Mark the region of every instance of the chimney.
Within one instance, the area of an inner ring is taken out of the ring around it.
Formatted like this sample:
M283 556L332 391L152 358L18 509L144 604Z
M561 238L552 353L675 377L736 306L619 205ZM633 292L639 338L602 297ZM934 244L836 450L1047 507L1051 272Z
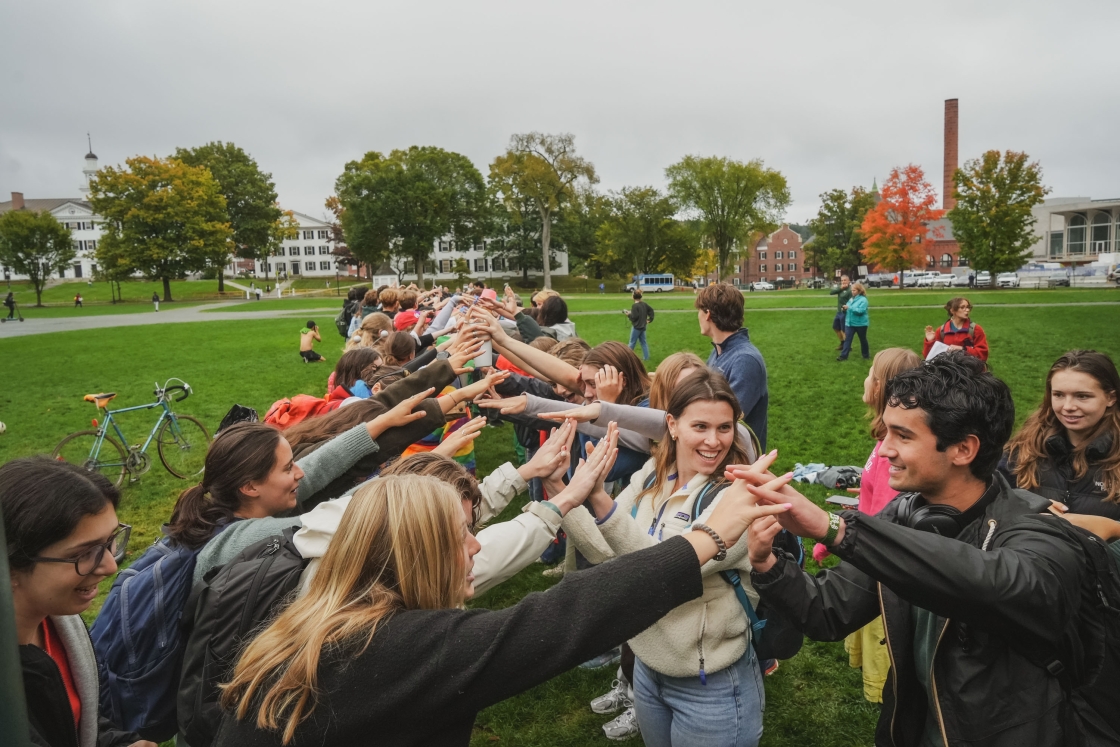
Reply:
M25 208L24 196L22 192L11 192L11 210L21 210Z
M958 167L958 99L949 99L945 101L944 120L944 150L943 185L943 208L950 211L955 205L953 175Z

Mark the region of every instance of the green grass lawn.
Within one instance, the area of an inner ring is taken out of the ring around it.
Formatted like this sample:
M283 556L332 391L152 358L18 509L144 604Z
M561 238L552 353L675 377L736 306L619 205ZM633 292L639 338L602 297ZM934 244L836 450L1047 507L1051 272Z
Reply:
M125 327L14 338L0 341L0 418L8 427L0 439L0 462L19 456L49 452L66 433L88 427L96 412L81 397L88 392L117 391L116 407L152 402L152 385L174 375L189 381L196 393L175 409L199 417L212 430L234 402L257 408L262 414L275 399L301 392L322 395L330 366L303 364L297 354L296 330L291 319L183 323L158 327ZM872 446L860 397L868 363L858 358L837 363L827 294L803 291L753 295L751 304L795 299L793 306L821 305L822 309L747 315L751 335L767 360L770 390L769 445L779 450L778 469L791 469L796 461L862 465ZM1043 291L1033 307L1001 307L998 300L1026 298L1034 291L996 291L970 294L977 302L975 317L989 334L992 369L1012 387L1019 423L1041 398L1045 373L1051 362L1069 347L1092 347L1120 359L1120 305L1046 307L1044 298L1060 302L1120 300L1112 291ZM841 644L811 644L768 679L765 744L770 747L866 745L871 742L877 707L863 702L859 672L849 668ZM599 727L609 718L591 714L587 701L609 689L614 670L576 670L481 713L473 743L541 746L608 744ZM125 488L120 515L135 527L130 555L135 558L157 535L184 483L164 471L153 450L154 467L136 483ZM940 304L949 293L881 291L872 295L870 338L873 351L890 346L920 347L924 325L944 319L940 311L918 308L876 313L891 297L924 299L920 305ZM706 358L710 347L690 313L660 316L649 329L653 365L672 352L691 349ZM501 608L551 585L537 564L472 603L477 606ZM579 334L594 343L609 339L627 339L629 326L619 313L612 311L575 317ZM482 475L513 456L511 428L488 428L478 442L478 465ZM126 414L120 423L132 442L141 440L156 419L155 411ZM573 298L572 310L625 307L625 296ZM692 297L654 298L655 308L689 308ZM333 363L342 339L327 335L321 349ZM807 494L820 501L830 492L810 485ZM520 500L504 512L507 519L519 510Z
M73 297L80 292L86 307L112 303L112 292L108 282L94 282L90 284L85 280L69 280L45 289L42 294L42 304L53 304L73 308ZM171 282L172 298L179 301L196 300L215 300L221 298L244 298L244 292L228 286L223 296L218 293L217 279L211 280L184 280ZM153 291L163 297L163 285L161 281L131 280L120 284L121 300L118 305L146 304L150 306ZM15 300L28 311L36 302L34 288L28 282L12 282L11 288L15 295ZM3 286L0 290L6 295L7 287ZM80 313L84 309L74 309Z

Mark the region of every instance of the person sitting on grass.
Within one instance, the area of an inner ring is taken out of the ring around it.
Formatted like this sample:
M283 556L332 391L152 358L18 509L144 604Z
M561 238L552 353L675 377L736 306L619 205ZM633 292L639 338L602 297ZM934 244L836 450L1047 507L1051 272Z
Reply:
M305 363L324 362L325 358L313 350L314 343L322 340L317 325L314 320L309 320L304 328L300 329L300 355Z
M710 532L696 531L575 576L542 594L532 594L504 610L461 609L474 594L473 564L480 547L456 489L430 476L397 476L375 479L354 495L306 595L290 605L246 647L221 698L225 712L214 746L225 747L369 743L372 734L380 745L468 745L477 712L564 672L590 656L646 629L670 610L699 596L703 590L700 567L739 539L750 521L784 509L748 505L742 495L725 498L709 520ZM613 454L606 447L578 469L567 487L548 502L561 515L599 490Z
M25 457L0 465L0 509L4 520L14 617L14 634L17 640L31 743L42 747L155 747L155 743L141 740L136 734L121 731L99 714L98 662L82 616L97 596L99 584L118 572L118 560L124 557L131 528L120 523L116 512L120 493L102 474L46 457ZM9 733L8 739L15 741L16 733ZM15 699L10 691L3 697Z

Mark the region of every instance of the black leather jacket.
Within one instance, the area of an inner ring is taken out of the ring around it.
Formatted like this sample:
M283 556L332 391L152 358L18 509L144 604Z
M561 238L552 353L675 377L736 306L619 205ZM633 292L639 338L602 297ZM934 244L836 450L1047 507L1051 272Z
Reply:
M811 577L785 555L766 574L752 573L752 582L760 596L813 639L837 642L882 614L891 662L875 744L894 747L919 747L931 708L915 668L913 607L919 607L945 618L933 655L934 714L947 745L975 747L1050 746L1063 744L1059 711L1064 696L1058 681L1017 651L1059 646L1075 617L1086 567L1080 548L1049 517L1039 515L1050 504L1045 498L1014 490L998 472L994 477L995 499L954 540L897 524L897 498L874 517L854 511L844 511L845 537L833 551L845 562Z
M1038 485L1030 490L1044 497L1064 503L1072 513L1099 515L1120 521L1120 502L1107 501L1102 471L1102 462L1112 449L1113 434L1107 432L1094 439L1086 448L1088 468L1083 476L1078 479L1074 474L1072 445L1064 433L1052 436L1044 443L1048 458L1038 461ZM1007 477L1011 484L1015 486L1014 462L1006 459L1000 464L1000 469Z

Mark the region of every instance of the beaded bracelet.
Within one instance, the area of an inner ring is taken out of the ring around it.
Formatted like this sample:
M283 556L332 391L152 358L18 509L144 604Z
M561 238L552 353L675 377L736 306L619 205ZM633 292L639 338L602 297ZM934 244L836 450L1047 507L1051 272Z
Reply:
M727 556L727 546L719 535L711 528L705 524L701 523L694 523L691 529L703 531L708 534L713 540L717 546L718 551L714 558L715 561L723 561Z

